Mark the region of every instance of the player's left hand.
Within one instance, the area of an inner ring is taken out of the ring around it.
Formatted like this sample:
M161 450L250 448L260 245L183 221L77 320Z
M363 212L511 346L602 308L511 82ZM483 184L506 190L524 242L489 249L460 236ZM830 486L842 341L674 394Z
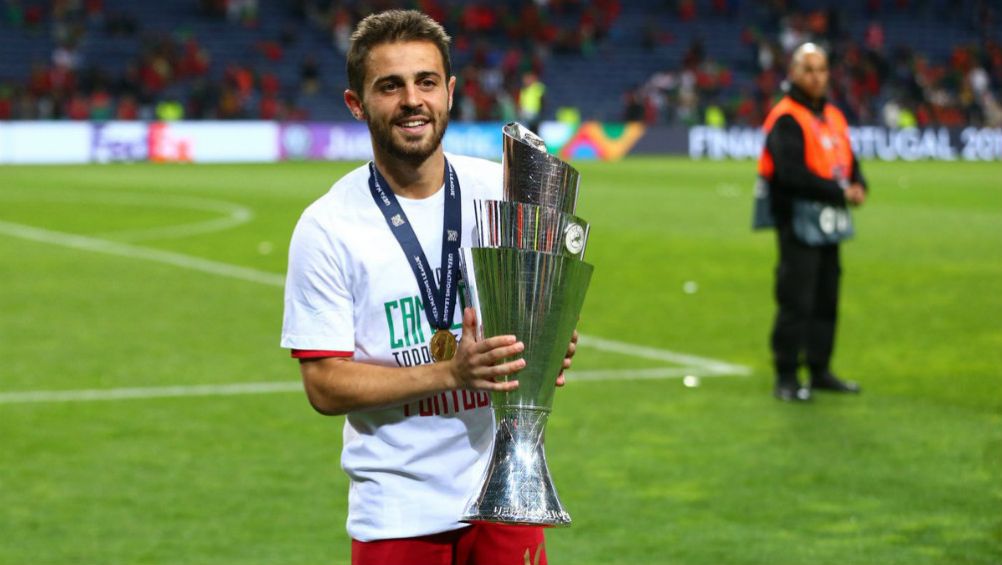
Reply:
M566 380L564 374L572 365L572 359L576 352L579 335L576 329L575 329L568 347L566 355L563 361L562 369L557 378L556 382L556 386L561 387L566 384Z

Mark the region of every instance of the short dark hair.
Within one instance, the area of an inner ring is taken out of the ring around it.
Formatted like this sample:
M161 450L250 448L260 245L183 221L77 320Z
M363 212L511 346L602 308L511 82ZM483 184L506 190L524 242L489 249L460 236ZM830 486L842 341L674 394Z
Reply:
M451 75L451 64L449 50L451 39L442 26L424 13L414 10L389 10L367 16L357 26L351 37L350 47L347 54L347 71L349 86L359 97L363 97L366 59L371 49L379 44L407 41L430 41L437 47L442 57L446 79Z

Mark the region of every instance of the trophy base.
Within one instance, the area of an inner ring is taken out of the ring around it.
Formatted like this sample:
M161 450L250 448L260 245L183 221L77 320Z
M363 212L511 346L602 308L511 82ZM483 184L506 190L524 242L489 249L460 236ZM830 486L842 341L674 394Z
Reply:
M506 408L497 420L497 428L491 461L487 469L484 485L478 496L471 501L461 520L465 522L492 522L512 525L569 526L572 520L559 500L547 467L543 445L543 432L549 414L548 410L524 407L520 408Z

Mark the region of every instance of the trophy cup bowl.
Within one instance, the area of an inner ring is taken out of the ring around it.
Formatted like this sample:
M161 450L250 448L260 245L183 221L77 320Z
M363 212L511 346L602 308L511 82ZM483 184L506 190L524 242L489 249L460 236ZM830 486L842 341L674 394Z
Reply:
M462 520L498 522L510 524L555 526L568 525L571 518L561 504L549 473L543 448L544 430L552 405L556 378L560 373L594 267L578 259L564 255L504 247L490 248L464 248L461 258L470 303L476 308L482 334L486 336L514 334L526 345L521 356L527 363L519 373L502 379L518 379L520 388L510 392L492 393L496 427L492 456L479 494L472 499Z
M552 406L556 381L573 334L594 267L583 261L590 226L575 215L580 175L572 166L547 153L543 140L519 124L511 123L503 127L503 200L475 200L474 248L463 248L460 258L467 301L477 312L479 339L500 335L514 335L526 345L520 356L527 363L517 374L505 376L499 380L518 379L519 387L514 391L492 393L496 429L492 453L480 488L472 497L461 520L549 526L568 526L571 520L558 497L548 469L544 449L544 431Z

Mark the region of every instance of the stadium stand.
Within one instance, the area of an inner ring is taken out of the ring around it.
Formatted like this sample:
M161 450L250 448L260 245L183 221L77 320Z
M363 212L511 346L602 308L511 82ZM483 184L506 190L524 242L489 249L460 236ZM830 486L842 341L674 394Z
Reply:
M3 0L0 16L0 119L216 119L349 120L340 96L345 85L343 55L352 26L368 12L394 7L419 7L443 22L455 39L453 69L459 80L454 118L464 120L512 120L523 73L537 71L547 86L545 117L552 118L560 108L571 107L585 119L645 121L649 123L757 125L780 88L790 49L806 39L819 41L832 50L833 97L854 122L905 125L1002 125L1002 8L987 0L850 0L836 4L819 0L631 0L561 0L494 3L386 0L369 2L221 0L160 0L152 3L123 0Z

